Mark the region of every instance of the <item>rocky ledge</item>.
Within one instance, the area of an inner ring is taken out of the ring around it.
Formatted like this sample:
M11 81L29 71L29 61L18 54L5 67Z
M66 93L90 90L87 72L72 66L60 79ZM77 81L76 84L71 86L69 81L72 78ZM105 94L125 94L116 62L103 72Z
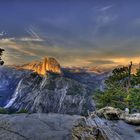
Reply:
M54 114L15 114L11 115L0 115L0 139L3 140L55 140L105 140L122 140L122 139L118 134L111 130L109 126L106 125L103 121L98 118L93 118L93 119L75 115L71 116L70 115Z

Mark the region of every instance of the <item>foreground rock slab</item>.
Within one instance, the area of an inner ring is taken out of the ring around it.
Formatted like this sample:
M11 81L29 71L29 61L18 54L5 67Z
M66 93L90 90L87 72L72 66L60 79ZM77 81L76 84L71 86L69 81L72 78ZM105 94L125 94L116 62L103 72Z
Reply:
M95 139L102 140L122 140L120 136L116 133L114 132L107 126L98 118L93 119L75 115L71 116L70 115L54 114L14 114L12 115L0 115L0 140L97 140Z
M76 120L80 118L80 116L70 116L66 115L50 114L30 114L32 115L24 114L18 114L14 115L0 115L0 140L70 140L71 138L71 132L73 125Z
M122 120L114 120L116 121L105 120L106 124L110 127L112 131L114 131L122 137L122 140L140 140L140 132L139 134L140 130L140 127L138 126L132 125L127 123Z

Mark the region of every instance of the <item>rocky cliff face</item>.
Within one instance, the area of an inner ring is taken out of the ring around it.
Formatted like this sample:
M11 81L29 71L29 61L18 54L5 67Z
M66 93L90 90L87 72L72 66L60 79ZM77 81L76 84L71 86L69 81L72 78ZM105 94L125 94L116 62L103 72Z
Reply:
M49 57L45 57L43 60L43 61L29 63L21 66L17 66L17 68L22 69L31 70L41 75L45 75L47 72L51 72L59 74L61 74L61 69L60 65L55 58Z
M24 70L17 70L13 68L5 66L1 66L3 67L0 67L0 97L1 95L0 102L0 106L2 106L6 105L7 101L10 100L10 99L12 96L20 80L24 77L26 77L24 76L28 74L31 72Z
M21 80L18 85L12 98L6 106L6 108L13 108L19 110L25 109L29 111L30 112L43 112L47 113L50 112L68 114L86 114L87 110L91 111L95 110L95 106L93 101L91 97L89 95L89 91L86 86L78 82L71 79L66 78L59 75L51 75L44 77L42 77L36 74L31 74L22 79Z
M88 72L84 70L83 71L81 67L80 71L79 68L77 71L77 68L63 68L62 71L63 71L63 75L68 78L73 79L79 82L88 86L88 87L92 92L93 94L94 92L94 91L101 87L101 90L104 86L104 85L103 81L108 77L109 72L100 73L100 75L98 72L98 74L94 72Z

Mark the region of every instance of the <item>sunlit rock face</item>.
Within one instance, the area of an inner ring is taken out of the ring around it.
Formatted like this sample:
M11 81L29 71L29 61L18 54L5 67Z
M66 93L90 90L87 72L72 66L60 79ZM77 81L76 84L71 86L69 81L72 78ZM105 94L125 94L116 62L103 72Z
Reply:
M30 70L34 70L32 71L39 73L37 74L44 75L48 73L46 72L58 73L56 74L61 74L61 69L60 65L55 58L50 57L46 57L42 60L44 61L31 62L33 63L26 64L20 67L20 68Z

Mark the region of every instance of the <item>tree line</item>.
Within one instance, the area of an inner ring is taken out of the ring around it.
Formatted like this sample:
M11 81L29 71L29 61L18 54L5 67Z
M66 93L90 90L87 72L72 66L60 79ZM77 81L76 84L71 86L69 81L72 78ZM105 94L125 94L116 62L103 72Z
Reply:
M136 73L133 73L132 70L133 64L131 61L130 64L128 66L124 66L119 68L115 68L111 73L109 77L105 80L105 86L104 91L97 90L95 95L94 98L96 100L97 104L97 108L101 108L106 106L110 106L115 107L122 109L129 108L132 112L137 111L135 112L140 112L140 65L139 67L136 71Z

